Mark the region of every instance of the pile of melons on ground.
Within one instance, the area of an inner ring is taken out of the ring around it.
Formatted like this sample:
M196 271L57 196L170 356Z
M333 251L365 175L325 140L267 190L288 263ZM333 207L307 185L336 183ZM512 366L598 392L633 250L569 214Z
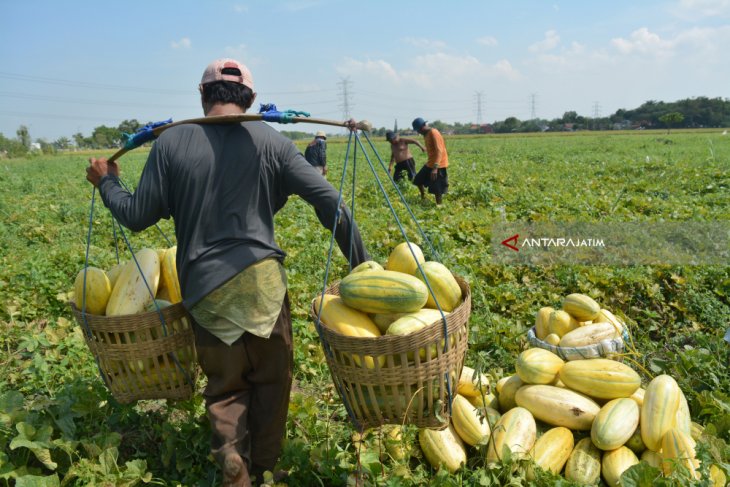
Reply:
M446 315L461 304L462 294L460 286L448 268L439 262L425 260L422 250L414 243L400 243L390 254L384 267L374 261L365 262L354 268L339 284L339 296L332 294L318 295L314 301L314 309L318 314L321 306L320 320L326 326L344 335L356 337L377 337L385 335L408 335L443 318L438 306ZM364 361L366 367L373 368L374 364L372 359ZM433 293L428 291L426 279Z
M99 268L90 266L80 271L75 278L73 300L77 308L81 309L84 304L87 313L108 316L116 316L142 313L156 310L155 299L159 308L182 301L176 265L176 246L158 250L146 248L139 250L135 255L137 262L133 259L121 262L106 271ZM84 297L84 279L86 283L86 292ZM141 269L144 280L140 274Z
M692 421L686 399L675 379L668 375L659 375L643 387L638 373L625 363L605 358L566 361L544 348L530 348L520 353L515 364L516 374L498 380L495 393L491 391L487 377L465 366L452 405L451 425L443 430L423 429L419 431L420 444L428 461L436 468L442 466L453 472L467 462L466 446L487 445L487 460L491 463L500 462L508 448L513 458L533 460L527 474L529 480L535 477L534 466L562 475L571 481L586 485L596 484L602 477L609 486L619 485L621 473L643 460L668 475L677 469L693 479L700 479L699 462L695 454L696 443L702 434L702 427ZM572 312L577 308L581 321L595 320L597 315L583 316L585 300L581 295L570 295L562 307ZM713 486L725 486L725 475L716 465L710 465ZM577 331L587 327L574 326L575 331L563 333L561 342ZM538 313L537 323L544 319L543 309ZM545 336L558 331L554 326ZM580 341L569 346L584 345Z

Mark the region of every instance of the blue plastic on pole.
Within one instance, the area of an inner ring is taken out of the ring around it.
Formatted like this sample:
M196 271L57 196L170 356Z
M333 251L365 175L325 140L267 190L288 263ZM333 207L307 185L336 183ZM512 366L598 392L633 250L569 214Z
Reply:
M154 133L154 129L172 123L172 118L166 120L157 122L150 122L133 134L122 133L125 140L124 149L131 150L141 146L145 143L153 140L157 137Z
M278 110L275 104L271 103L260 105L259 114L261 114L263 121L287 124L285 123L294 123L294 117L300 116L309 117L310 113L305 111L291 110L292 109L281 111Z

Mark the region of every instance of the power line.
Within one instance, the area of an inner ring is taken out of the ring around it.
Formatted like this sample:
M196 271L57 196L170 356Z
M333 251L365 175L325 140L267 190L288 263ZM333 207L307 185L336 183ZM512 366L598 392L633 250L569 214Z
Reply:
M189 95L196 90L183 90L161 89L146 87L118 85L99 83L84 81L33 76L14 73L0 72L0 78L29 82L75 87L105 89L120 91L126 91L155 94ZM271 92L263 92L263 96L278 95L303 94L334 92L334 89L317 89L315 90L310 90Z

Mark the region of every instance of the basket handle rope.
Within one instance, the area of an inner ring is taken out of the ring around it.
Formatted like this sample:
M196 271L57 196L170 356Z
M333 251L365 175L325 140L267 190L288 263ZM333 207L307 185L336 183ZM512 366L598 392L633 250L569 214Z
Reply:
M96 187L93 187L89 215L89 225L87 233L87 238L85 254L84 269L81 314L83 318L84 330L88 341L91 343L93 339L93 334L89 325L88 322L86 310L86 286L89 262L90 246L93 223L93 216L95 203ZM97 354L91 354L93 355L100 374L107 389L110 389L108 378L104 372Z
M167 325L164 315L156 300L154 293L142 270L133 248L121 224L117 222L121 234L126 244L129 249L136 266L148 291L152 297L152 300L161 322L164 337L169 336ZM187 369L182 366L177 357L177 352L171 350L170 354L176 367L183 373L186 383L192 386L194 386L192 379L188 373Z
M331 265L334 246L336 228L340 217L344 183L347 169L352 138L352 132L350 132L343 166L343 170L339 188L337 207L333 224L325 270L324 281L316 317L315 324L320 340L326 353L331 360L334 356L328 342L324 337L322 329L321 317L326 289ZM340 385L340 381L335 379L334 382L342 399L349 417L357 429L363 429L357 420L350 403ZM350 249L350 255L352 252L352 238L351 236Z
M447 353L449 349L449 339L448 328L445 314L440 305L437 297L432 288L428 278L422 268L408 239L404 228L389 198L373 164L358 135L356 134L356 141L360 147L381 192L382 193L404 239L408 244L412 256L417 265L418 270L423 278L430 294L433 298L438 310L441 314L444 338L443 353ZM448 396L448 404L449 414L451 414L452 395L450 378L448 372L444 374L446 387ZM377 151L371 142L371 148L377 156L380 161L384 170L384 164ZM417 224L417 221L406 201L402 199L403 203L409 210L410 215ZM392 180L388 172L389 179ZM353 180L356 175L353 174ZM399 192L402 198L402 194Z

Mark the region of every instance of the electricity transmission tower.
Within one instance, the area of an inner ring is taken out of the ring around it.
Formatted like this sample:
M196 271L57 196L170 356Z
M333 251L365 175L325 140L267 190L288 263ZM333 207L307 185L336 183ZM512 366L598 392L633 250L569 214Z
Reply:
M534 93L533 92L530 96L530 106L531 120L535 120L537 118L536 115L536 96L538 96Z
M593 115L594 119L596 119L600 118L601 114L601 108L599 102L595 101L593 105Z
M341 79L341 81L337 83L340 89L341 102L339 106L342 110L344 119L347 120L351 118L351 113L350 111L353 106L351 100L352 93L351 91L352 83L349 78L350 77L346 77Z
M601 108L599 102L595 101L593 105L593 121L592 125L594 130L598 129L599 125L599 121L601 114Z
M477 92L475 93L476 97L476 122L477 126L481 126L482 122L482 92Z

